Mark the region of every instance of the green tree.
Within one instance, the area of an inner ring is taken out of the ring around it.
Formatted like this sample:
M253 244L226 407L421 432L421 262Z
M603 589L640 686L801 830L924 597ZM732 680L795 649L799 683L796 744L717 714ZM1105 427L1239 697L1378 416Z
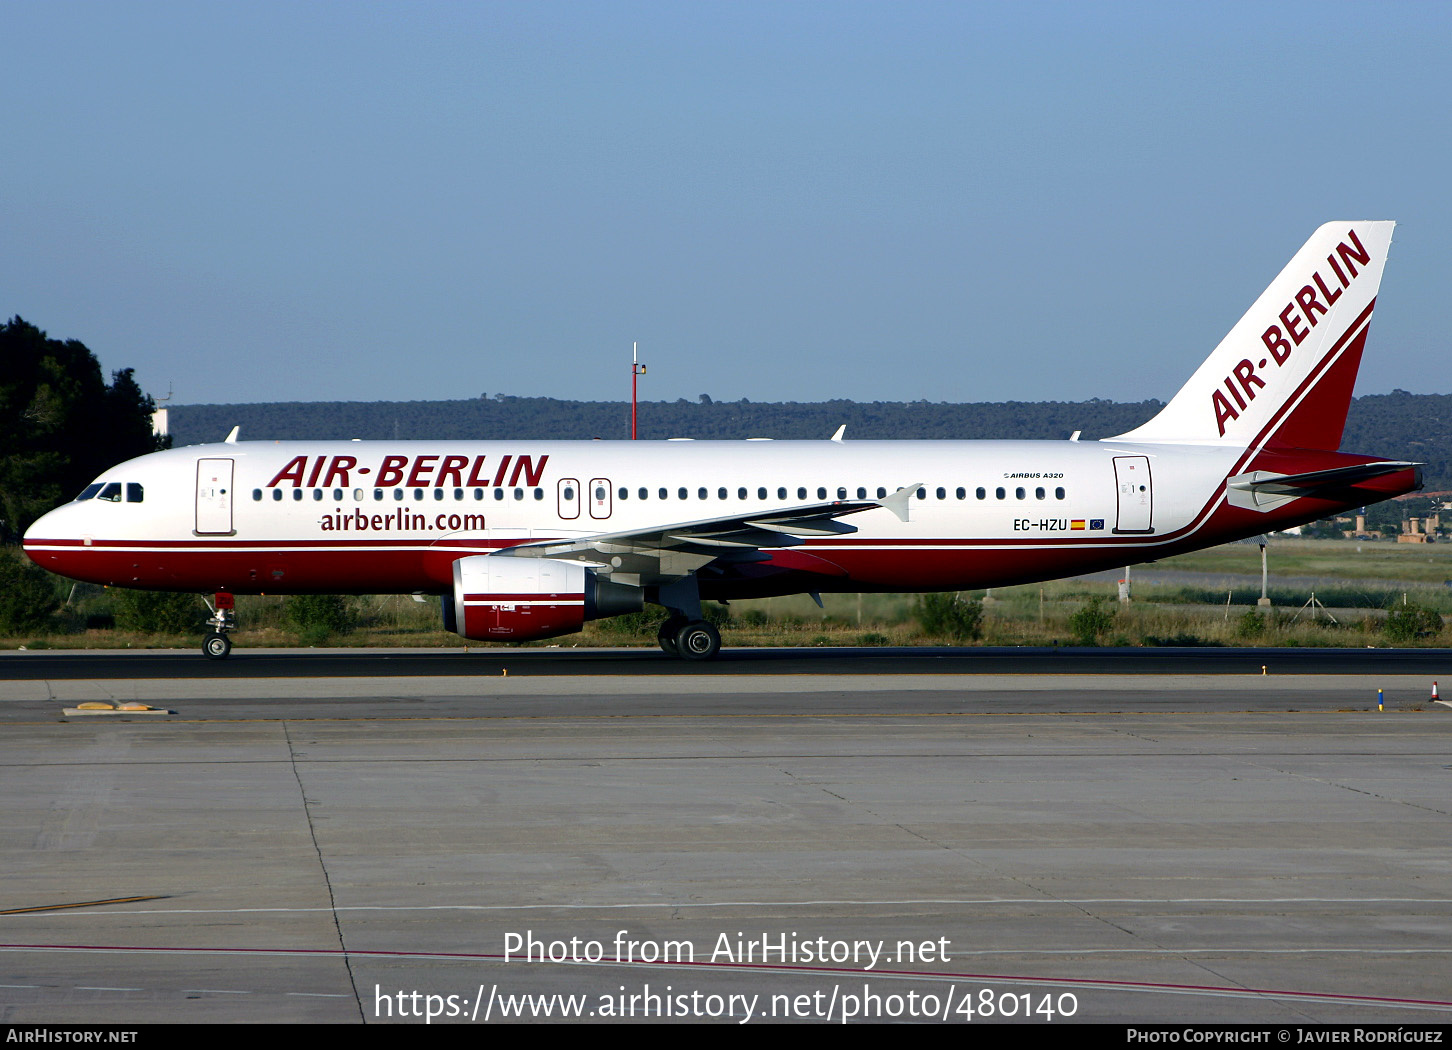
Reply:
M109 386L104 380L98 360L84 344L76 340L58 341L18 317L0 325L0 541L14 542L38 516L72 497L99 473L121 461L165 447L166 442L155 437L151 430L152 399L141 391L130 368L114 372Z

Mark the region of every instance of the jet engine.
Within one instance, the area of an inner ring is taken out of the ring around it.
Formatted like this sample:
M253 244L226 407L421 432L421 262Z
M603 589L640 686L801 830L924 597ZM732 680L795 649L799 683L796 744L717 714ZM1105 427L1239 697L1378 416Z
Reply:
M642 589L601 578L592 570L576 563L496 555L476 555L455 560L453 593L443 598L445 628L471 640L523 641L577 632L585 621L639 611L644 607Z

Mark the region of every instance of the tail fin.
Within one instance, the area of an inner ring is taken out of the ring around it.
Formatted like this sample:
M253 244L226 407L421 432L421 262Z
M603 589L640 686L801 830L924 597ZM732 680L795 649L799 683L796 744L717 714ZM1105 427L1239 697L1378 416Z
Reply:
M1331 451L1338 450L1369 324L1391 240L1394 222L1340 222L1320 227L1164 409L1145 424L1112 440L1161 443L1220 444L1248 447L1276 446Z

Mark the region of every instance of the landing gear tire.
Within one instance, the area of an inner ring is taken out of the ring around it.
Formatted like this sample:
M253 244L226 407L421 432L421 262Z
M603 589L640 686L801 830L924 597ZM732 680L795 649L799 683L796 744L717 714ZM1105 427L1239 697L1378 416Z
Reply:
M720 650L721 642L719 633L715 627L704 621L688 622L678 630L675 640L677 655L687 660L700 661L712 659Z
M660 647L667 655L674 656L680 655L677 645L677 636L681 628L688 622L680 617L671 617L662 624L658 632L658 643Z
M214 632L207 635L202 644L202 652L208 658L214 660L221 660L227 658L231 651L232 645L229 639L223 634Z

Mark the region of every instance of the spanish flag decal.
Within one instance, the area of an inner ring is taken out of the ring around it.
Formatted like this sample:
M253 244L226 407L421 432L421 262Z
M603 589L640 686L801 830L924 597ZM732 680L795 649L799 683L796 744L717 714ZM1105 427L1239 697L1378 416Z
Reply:
M1071 530L1084 530L1086 523L1084 519L1075 519L1071 521Z

